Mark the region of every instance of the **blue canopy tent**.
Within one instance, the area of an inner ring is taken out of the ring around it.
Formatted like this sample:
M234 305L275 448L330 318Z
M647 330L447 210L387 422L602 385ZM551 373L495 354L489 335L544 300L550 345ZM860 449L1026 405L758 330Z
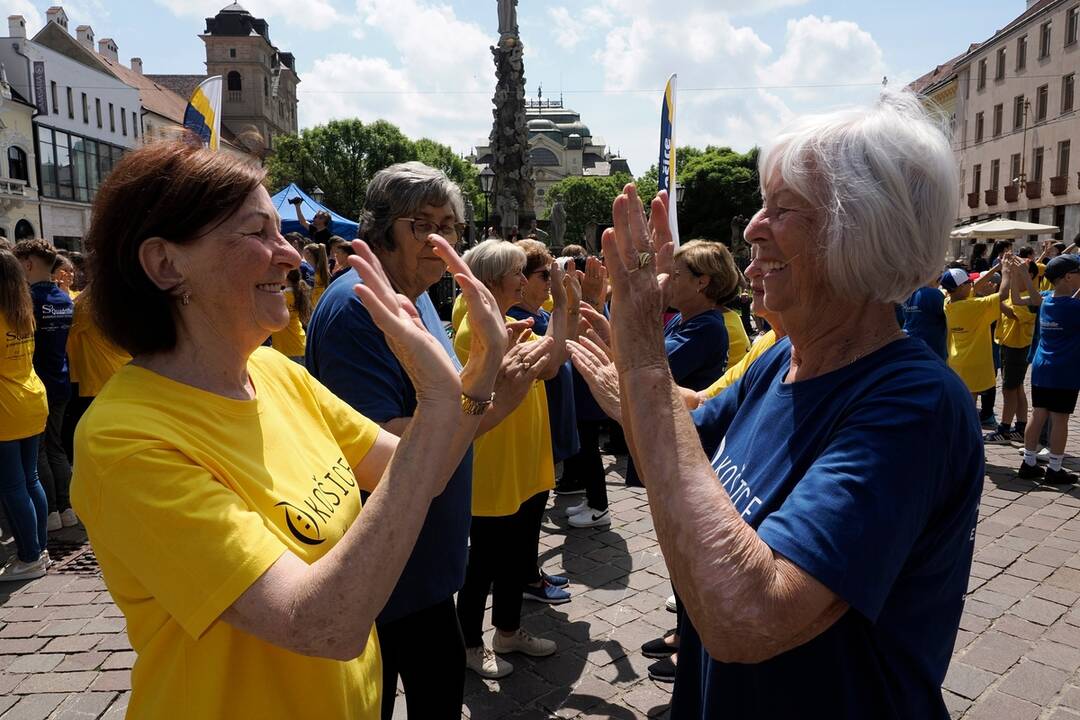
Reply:
M306 234L303 227L296 218L296 212L289 200L298 196L302 201L300 207L304 217L310 222L318 210L328 212L331 218L330 229L333 235L337 235L347 240L351 240L357 237L359 227L358 223L350 220L317 202L309 196L294 183L291 183L270 198L282 220L282 233L295 232Z

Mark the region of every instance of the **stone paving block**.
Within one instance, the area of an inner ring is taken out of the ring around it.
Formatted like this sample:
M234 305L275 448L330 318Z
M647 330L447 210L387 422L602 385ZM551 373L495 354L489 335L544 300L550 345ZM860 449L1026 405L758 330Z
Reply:
M44 652L74 653L87 651L91 649L100 642L103 636L99 635L85 635L78 635L52 638L42 650Z
M129 670L116 670L112 671L106 671L98 673L91 686L90 689L96 691L119 691L130 690L131 686Z
M973 600L1007 610L1018 601L1017 597L996 592L987 588L982 588L971 595L968 602Z
M991 621L1001 616L1005 612L1005 608L998 606L988 604L972 598L965 601L965 614L973 615L984 619L988 621Z
M63 673L53 672L29 675L19 684L15 691L18 694L65 693L80 692L86 690L99 674L91 671L69 672Z
M99 720L124 720L130 696L130 692L125 692L116 698L109 707L105 714Z
M960 657L961 662L995 673L1002 674L1018 661L1031 647L1031 643L1025 640L991 630L989 630L967 648Z
M1054 568L1020 559L1009 567L1007 571L1010 575L1038 582L1042 582L1055 571Z
M78 634L90 621L86 619L68 619L64 620L48 621L45 627L40 630L37 634L42 637L47 637L68 636Z
M1067 611L1068 607L1035 597L1028 597L1016 604L1011 611L1017 616L1035 623L1049 626L1057 620Z
M60 654L51 654L36 653L18 656L5 670L6 674L24 674L49 672L58 666L65 656Z
M1055 530L1063 524L1062 519L1049 516L1042 514L1036 513L1024 520L1023 525L1029 527L1040 529L1049 532Z
M967 720L1036 720L1039 716L1041 710L1039 706L1030 702L1002 693L991 691L978 701L963 717Z
M1080 570L1067 567L1061 567L1054 571L1047 579L1047 583L1054 586L1080 593Z
M1080 552L1080 542L1078 542L1059 537L1057 535L1051 534L1043 543L1044 545L1068 551L1072 553L1076 553Z
M59 592L51 595L43 604L47 606L76 605L83 605L92 603L97 597L99 593L91 592L79 592L73 593Z
M1034 527L1030 525L1024 524L1016 527L1010 531L1010 535L1020 538L1028 539L1037 543L1045 540L1052 533L1047 529Z
M13 596L4 601L5 605L11 607L37 607L43 604L51 595L48 593L32 593L23 591Z
M89 619L98 616L99 612L98 606L90 605L65 606L59 607L49 610L47 620Z
M47 639L33 637L31 638L5 639L0 639L0 655L13 654L20 654L36 652L46 645Z
M1063 690L1060 699L1062 705L1075 710L1080 708L1080 687L1073 685L1067 685Z
M978 697L991 684L998 679L998 675L960 662L951 662L942 687L968 700L972 700Z
M95 648L99 650L118 651L124 651L132 649L126 632L113 635L98 636L103 638Z
M126 627L123 618L108 618L99 617L89 620L83 627L81 631L88 634L101 634L120 633L125 631Z
M109 658L109 653L98 651L68 654L56 669L57 672L85 671L89 671L101 669L113 669L108 667L102 668L103 663Z
M88 692L77 694L69 695L50 718L50 720L93 720L106 710L116 697L117 693L109 692Z
M1069 675L1060 670L1035 662L1023 660L1007 674L996 690L1027 700L1043 706L1060 691Z
M16 696L0 696L0 716L21 699Z
M1072 557L1076 553L1044 545L1039 545L1024 555L1024 559L1032 562L1045 565L1056 568Z
M1010 613L1007 613L992 624L994 630L1027 640L1034 640L1044 633L1047 629L1046 627L1022 618Z
M1042 584L1033 589L1031 594L1035 597L1051 601L1061 605L1070 606L1074 605L1080 597L1080 593L1054 586Z
M652 681L647 680L637 685L621 698L624 704L635 708L645 713L650 717L659 711L666 709L670 703L670 692L663 688L659 687Z
M1017 599L1023 598L1039 586L1037 582L1005 573L1003 573L989 580L983 588Z
M973 561L971 569L971 575L983 579L989 579L995 576L1001 572L1001 568L997 566L975 561Z
M1064 708L1058 707L1053 710L1048 716L1045 716L1047 720L1076 720L1080 719L1080 714Z
M1034 649L1027 654L1028 659L1056 668L1070 674L1075 672L1080 666L1080 649L1049 640L1044 639L1036 643Z
M18 701L4 716L4 720L45 720L66 697L61 692L21 697Z
M38 607L28 608L17 607L12 609L3 617L4 623L35 622L42 621L48 619L51 612L51 609Z
M61 590L69 586L74 582L75 578L69 575L49 574L45 576L32 581L24 587L23 592L38 593L53 593Z
M120 652L112 653L102 665L102 670L130 670L133 666L137 656L134 651L128 651L126 652Z
M1068 615L1046 630L1044 638L1075 648L1080 649L1080 628L1068 622Z
M34 637L47 624L43 621L38 621L34 622L18 622L6 624L0 631L0 640L5 639L21 639Z

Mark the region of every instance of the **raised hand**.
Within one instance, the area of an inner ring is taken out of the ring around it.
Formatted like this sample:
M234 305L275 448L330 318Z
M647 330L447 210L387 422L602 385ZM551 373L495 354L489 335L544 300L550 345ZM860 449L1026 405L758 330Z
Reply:
M510 411L515 408L522 402L533 385L538 380L541 370L546 364L554 348L554 339L545 337L538 340L530 340L526 334L511 346L505 354L495 385L496 403Z
M586 268L581 283L583 300L590 305L598 309L602 308L606 300L607 282L607 271L602 262L596 257L590 256L586 262Z
M590 329L576 341L569 341L568 344L573 364L585 380L594 398L605 413L614 420L621 422L621 405L618 373L609 348L594 330Z
M442 346L425 328L416 309L408 298L395 292L378 259L364 241L354 240L352 246L355 254L349 257L349 262L363 280L363 284L355 284L354 290L385 337L389 346L404 367L415 387L418 400L445 401L460 405L461 382L457 372ZM441 243L443 252L453 253L446 241L439 237L436 247Z
M566 308L567 302L567 296L564 282L565 271L558 263L552 262L549 267L551 286L551 294L553 302L553 309Z
M612 345L611 335L611 326L609 320L604 315L590 307L582 306L583 321L588 327L582 333L586 332L590 327L599 337L608 348Z

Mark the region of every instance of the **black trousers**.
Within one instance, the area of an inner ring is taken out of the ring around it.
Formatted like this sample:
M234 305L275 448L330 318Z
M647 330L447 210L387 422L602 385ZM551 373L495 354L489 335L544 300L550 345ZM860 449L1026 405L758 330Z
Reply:
M76 427L82 416L89 407L94 398L79 396L78 385L73 383L71 397L66 407L61 432L62 444L69 463L74 464L73 438Z
M492 622L496 629L508 632L516 631L520 626L523 586L528 582L534 582L537 574L538 539L541 520L549 492L544 491L525 501L513 515L495 517L473 516L471 525L469 554L464 585L458 593L457 612L466 648L481 647L484 612L489 591L493 596Z
M64 450L62 439L62 429L68 398L47 392L48 415L45 429L39 444L38 465L39 478L46 494L49 512L61 512L71 507L69 492L71 477L71 465Z
M465 647L453 601L452 596L439 603L388 623L377 623L383 670L382 720L392 720L398 677L402 679L407 707L407 717L420 720L460 720L462 709L465 678Z
M577 427L580 443L579 453L563 461L563 479L568 479L573 483L579 483L585 487L588 506L595 510L606 510L608 505L605 476L599 445L600 431L603 421L578 420Z

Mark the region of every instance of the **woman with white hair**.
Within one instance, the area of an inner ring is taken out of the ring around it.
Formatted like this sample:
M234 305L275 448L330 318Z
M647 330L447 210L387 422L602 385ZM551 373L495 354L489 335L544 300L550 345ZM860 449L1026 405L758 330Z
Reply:
M762 153L760 169L764 205L744 232L754 250L753 270L763 272L764 304L780 316L788 336L762 355L736 384L688 415L663 353L661 283L654 267L671 262L665 195L653 200L650 226L632 185L614 202L614 228L605 232L603 245L613 287L612 315L613 349L623 391L621 413L634 459L645 482L658 538L689 618L682 633L672 718L948 718L940 690L956 636L971 560L984 463L979 427L967 389L923 343L902 335L892 307L934 276L943 263L955 204L956 172L948 142L913 96L887 94L875 107L803 119Z

